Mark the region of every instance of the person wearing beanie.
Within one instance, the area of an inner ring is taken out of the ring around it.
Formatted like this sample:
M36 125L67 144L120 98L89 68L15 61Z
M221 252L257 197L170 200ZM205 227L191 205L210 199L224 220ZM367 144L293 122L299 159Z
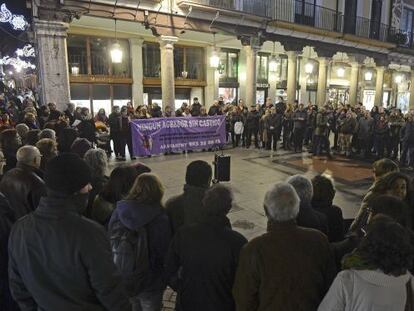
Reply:
M12 295L22 310L43 310L47 311L64 310L106 310L117 311L132 310L112 260L110 245L104 228L100 225L81 216L82 211L87 206L88 193L91 189L91 174L88 164L78 156L70 153L64 153L50 160L47 165L44 178L47 189L47 197L42 197L38 207L34 212L17 221L11 232L9 242L9 282Z

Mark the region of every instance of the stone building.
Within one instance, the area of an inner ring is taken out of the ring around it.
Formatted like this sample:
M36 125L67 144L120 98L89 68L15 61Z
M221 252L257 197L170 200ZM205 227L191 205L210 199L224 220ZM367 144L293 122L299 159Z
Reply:
M114 105L122 105L132 100L135 105L157 103L163 106L177 107L197 96L207 107L221 95L227 103L242 99L249 105L264 101L268 96L274 100L281 95L291 104L296 99L305 104L310 103L321 105L328 101L354 104L361 101L368 109L375 105L396 106L404 111L414 108L414 85L412 88L414 59L414 0L91 0L38 0L27 3L32 9L34 34L39 52L39 80L42 86L41 94L44 102L53 101L62 106L71 101L81 106L88 106L96 113L99 108L109 109Z

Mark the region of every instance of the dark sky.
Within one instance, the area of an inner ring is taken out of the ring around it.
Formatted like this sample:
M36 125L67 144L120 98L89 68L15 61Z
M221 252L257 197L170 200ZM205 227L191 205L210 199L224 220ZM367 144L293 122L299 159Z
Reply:
M24 40L26 37L22 31L14 31L9 23L0 23L0 48L3 54L13 56L9 54L11 54L18 48L22 48L25 44ZM30 15L31 13L29 9L26 9L26 0L0 0L0 4L5 3L7 7L13 14L20 15L24 15L27 21L30 23ZM16 37L17 37L24 41L18 40Z

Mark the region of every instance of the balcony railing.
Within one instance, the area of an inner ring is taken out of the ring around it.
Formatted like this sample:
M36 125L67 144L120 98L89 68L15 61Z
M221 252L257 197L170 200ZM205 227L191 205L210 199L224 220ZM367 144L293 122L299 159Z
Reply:
M281 21L299 24L329 31L355 35L356 36L387 42L395 43L400 46L414 48L414 35L411 33L406 33L375 20L362 17L349 18L344 16L342 12L337 11L300 0L177 0L179 4L183 3L190 4L192 3L209 7L238 12L242 12L271 19L275 21Z

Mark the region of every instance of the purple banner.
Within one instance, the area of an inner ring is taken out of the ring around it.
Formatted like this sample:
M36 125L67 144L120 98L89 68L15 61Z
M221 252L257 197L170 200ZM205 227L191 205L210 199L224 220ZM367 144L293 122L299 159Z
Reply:
M226 142L225 116L213 116L211 117L179 117L167 118L139 119L131 121L131 127L134 156L141 156L155 155L167 152L176 152L188 150L200 150L223 146Z

